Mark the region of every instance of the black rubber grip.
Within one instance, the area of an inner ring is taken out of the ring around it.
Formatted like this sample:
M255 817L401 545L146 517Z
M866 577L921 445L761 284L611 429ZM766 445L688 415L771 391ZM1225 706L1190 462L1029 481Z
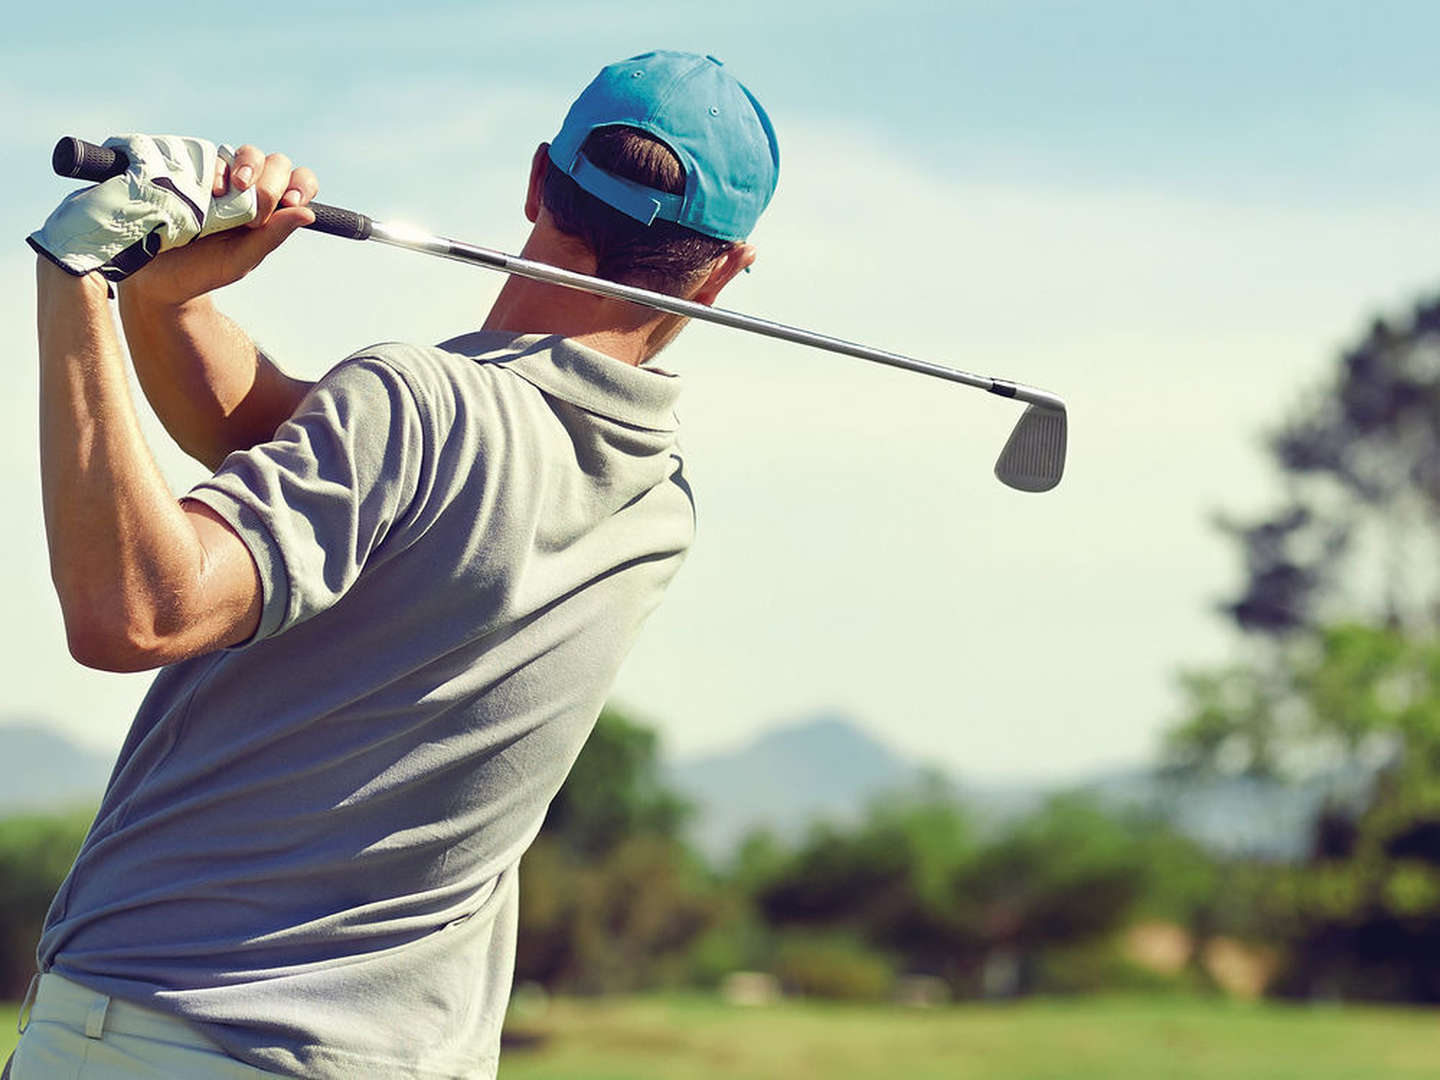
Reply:
M63 137L57 143L52 154L52 168L59 175L98 183L124 172L129 168L128 158L122 151L88 142L75 137ZM307 228L348 239L365 240L371 237L372 221L368 216L351 210L320 203L309 203L309 207L315 214L315 220Z
M366 240L370 238L372 229L372 219L365 215L351 210L321 203L312 202L306 205L315 213L315 221L305 228L349 239Z
M52 154L52 168L59 175L98 183L124 172L129 168L128 158L124 153L115 149L94 144L75 137L64 137L58 141Z

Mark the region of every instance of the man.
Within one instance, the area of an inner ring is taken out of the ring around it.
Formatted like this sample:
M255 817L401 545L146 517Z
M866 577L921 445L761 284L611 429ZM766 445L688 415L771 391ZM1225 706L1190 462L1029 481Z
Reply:
M683 321L628 304L516 279L508 281L481 329L434 348L382 345L357 352L313 386L285 375L211 305L206 293L244 275L309 218L314 174L248 147L226 157L196 140L128 138L131 173L70 198L32 238L38 259L43 493L52 569L72 651L83 663L120 670L164 666L134 721L93 827L52 907L41 944L39 990L13 1064L14 1080L50 1077L83 1058L95 1076L492 1077L513 965L517 864L588 733L632 638L684 557L694 517L675 442L676 377L643 365L679 332ZM713 59L662 51L607 67L576 101L553 143L536 150L526 195L527 257L710 302L756 254L744 240L774 189L779 154L761 106ZM103 279L122 279L118 305L140 383L173 438L217 473L178 502L167 492L137 429Z

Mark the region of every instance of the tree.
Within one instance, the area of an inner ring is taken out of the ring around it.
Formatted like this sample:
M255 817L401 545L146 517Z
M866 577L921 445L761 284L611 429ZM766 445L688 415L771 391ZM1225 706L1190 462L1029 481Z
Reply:
M86 811L72 814L18 816L0 821L0 999L17 1000L23 996L35 969L35 950L48 908L83 841L93 816Z
M1188 718L1168 734L1169 764L1182 771L1215 770L1278 778L1300 774L1365 769L1400 758L1440 766L1436 754L1432 691L1438 639L1413 635L1388 627L1349 622L1313 630L1272 667L1242 664L1184 675L1181 682L1189 700Z
M1269 437L1269 453L1284 482L1287 498L1272 514L1247 524L1222 516L1220 526L1241 550L1246 574L1241 591L1222 607L1255 646L1241 664L1182 675L1189 715L1169 739L1170 763L1183 769L1216 768L1268 776L1372 763L1386 753L1414 752L1392 708L1422 658L1413 651L1440 631L1440 306L1440 300L1418 304L1407 322L1377 320L1359 342L1343 352L1329 381L1310 395Z
M967 921L976 927L990 947L1004 946L1026 952L1096 938L1120 927L1145 889L1146 871L1134 831L1090 801L1079 796L1059 796L985 848L957 875L954 885L956 900Z
M720 916L724 901L679 837L687 805L662 782L655 732L607 707L550 808L541 833L523 860L517 979L540 982L553 989L592 992L640 989L682 978L688 949Z
M1333 376L1269 437L1269 451L1284 480L1288 496L1279 508L1256 522L1244 523L1222 516L1220 527L1240 545L1247 572L1242 590L1223 608L1242 630L1281 640L1334 620L1339 615L1418 630L1440 630L1440 386L1440 299L1417 305L1407 323L1377 320L1358 343L1342 353Z
M1188 716L1169 736L1169 763L1183 771L1219 769L1271 776L1328 775L1346 783L1367 776L1360 799L1333 799L1315 821L1310 859L1281 873L1262 901L1289 948L1277 989L1284 994L1440 1001L1440 728L1440 308L1440 301L1420 304L1406 323L1380 320L1341 358L1335 374L1274 432L1269 451L1285 482L1286 497L1271 515L1246 524L1223 518L1220 525L1240 546L1246 570L1242 591L1223 608L1252 642L1265 643L1240 664L1185 675Z
M902 957L906 968L954 977L975 963L979 944L970 927L955 917L952 888L955 877L975 853L976 843L972 826L945 788L931 780L914 791L875 802L863 823L847 829L820 825L786 859L768 858L768 874L752 881L758 911L770 925L783 929L846 934Z
M656 732L632 721L617 710L608 706L602 713L566 781L549 808L541 834L557 840L577 855L599 858L619 845L625 838L640 834L676 839L689 811L683 799L665 787L661 778Z
M868 817L852 829L818 828L784 861L767 844L750 865L769 869L755 887L756 904L767 922L784 933L809 935L807 958L833 971L854 968L856 986L873 984L875 963L856 948L863 945L895 961L902 971L942 976L961 994L978 991L991 960L1015 965L1011 993L1039 988L1040 960L1056 950L1105 942L1145 904L1152 915L1189 921L1215 888L1209 857L1162 825L1115 815L1080 796L1062 796L991 837L981 837L947 793L935 788L919 796L874 804Z

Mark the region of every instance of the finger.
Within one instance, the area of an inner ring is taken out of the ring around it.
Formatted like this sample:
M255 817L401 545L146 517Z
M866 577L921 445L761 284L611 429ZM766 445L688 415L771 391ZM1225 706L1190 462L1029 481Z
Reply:
M281 205L289 207L307 205L318 192L318 180L312 170L302 167L294 170L291 175L288 187L281 199Z
M290 176L293 170L289 157L276 153L266 156L263 167L255 183L255 188L257 199L257 216L250 224L251 228L255 228L264 223L278 205L282 196L289 185Z
M236 191L247 190L254 182L256 177L260 175L266 160L265 155L253 145L244 144L234 152L234 160L229 170L231 183Z
M221 197L227 192L229 183L228 167L223 158L217 157L214 175L212 182L212 197Z

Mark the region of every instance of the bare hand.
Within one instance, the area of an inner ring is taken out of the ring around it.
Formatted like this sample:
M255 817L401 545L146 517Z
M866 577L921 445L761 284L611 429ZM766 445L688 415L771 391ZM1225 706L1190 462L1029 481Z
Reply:
M151 302L179 304L242 279L297 229L315 220L307 205L319 190L315 174L308 168L294 168L289 158L282 154L266 155L248 143L236 150L232 166L219 161L212 191L217 197L232 189L240 191L254 187L257 197L257 217L247 225L209 236L163 253L123 282L121 288Z

